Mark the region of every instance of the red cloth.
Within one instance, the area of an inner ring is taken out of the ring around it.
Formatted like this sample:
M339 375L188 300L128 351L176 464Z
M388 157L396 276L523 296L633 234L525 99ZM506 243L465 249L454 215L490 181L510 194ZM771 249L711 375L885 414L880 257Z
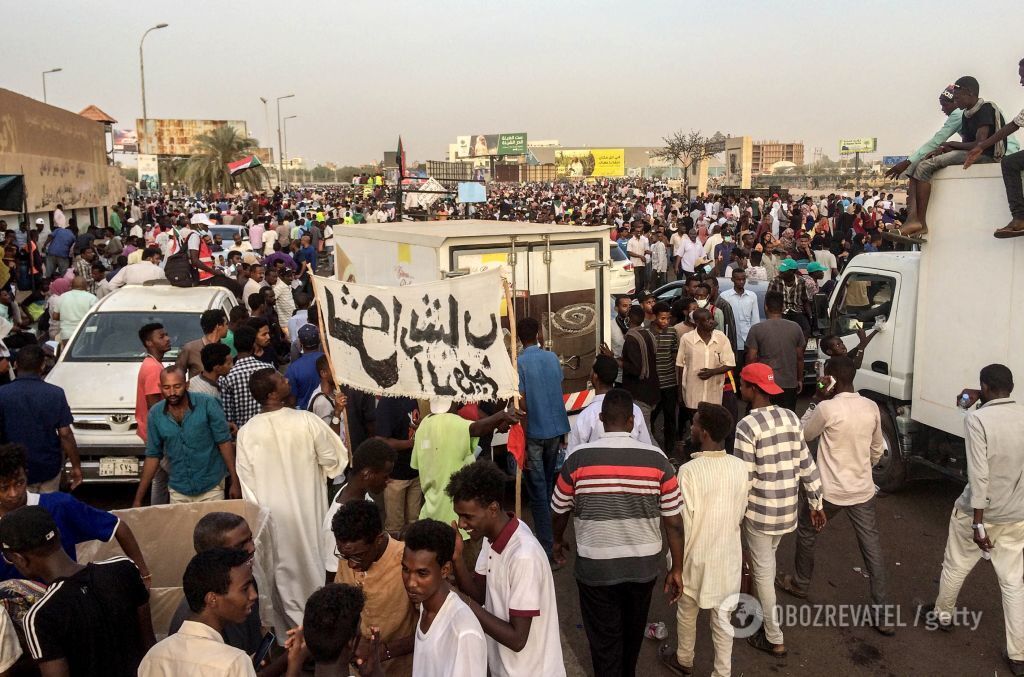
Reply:
M507 446L508 452L513 455L520 469L526 470L526 439L524 430L521 424L518 423L510 427L508 435Z

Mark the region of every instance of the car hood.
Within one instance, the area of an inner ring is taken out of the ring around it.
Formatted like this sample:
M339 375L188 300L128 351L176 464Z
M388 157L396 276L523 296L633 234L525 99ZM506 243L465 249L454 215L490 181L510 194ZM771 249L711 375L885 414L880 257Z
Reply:
M75 362L61 361L50 371L45 380L62 388L72 411L100 411L107 412L121 410L134 411L136 402L137 380L141 362Z

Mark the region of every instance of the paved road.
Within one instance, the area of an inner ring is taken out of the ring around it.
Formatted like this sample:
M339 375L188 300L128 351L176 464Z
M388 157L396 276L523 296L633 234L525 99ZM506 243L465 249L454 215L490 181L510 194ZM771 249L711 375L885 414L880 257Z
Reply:
M902 626L895 637L883 637L868 627L786 627L787 659L774 660L737 640L733 654L733 675L939 675L1009 675L1001 656L1004 645L1003 622L997 583L990 564L982 561L966 582L959 604L983 615L976 630L960 628L949 634L914 626L917 604L933 602L937 587L949 513L961 487L945 480L918 481L899 493L878 498L879 527L891 577L892 601L900 606ZM853 569L863 567L850 522L840 515L818 538L815 576L807 603L779 594L779 604L869 604L868 581ZM554 574L566 663L570 677L592 674L588 646L580 619L575 583L570 566ZM130 503L133 487L87 487L77 492L83 500L106 507L122 507ZM702 612L698 625L696 674L709 674L713 663L707 612ZM656 653L658 642L646 639L637 673L646 677L671 674L659 664ZM657 592L648 619L667 622L670 642L675 642L675 612ZM794 536L785 537L779 551L780 569L792 570Z

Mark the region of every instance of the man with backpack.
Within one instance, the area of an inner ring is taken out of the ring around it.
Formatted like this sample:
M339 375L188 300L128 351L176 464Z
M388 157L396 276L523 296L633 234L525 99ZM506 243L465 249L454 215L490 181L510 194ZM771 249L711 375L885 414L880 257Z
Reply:
M170 253L166 260L164 267L165 274L172 285L181 287L202 286L219 286L228 289L239 299L241 291L239 285L214 266L213 256L209 243L209 227L213 225L206 213L197 213L191 217L190 226L185 228L172 228Z

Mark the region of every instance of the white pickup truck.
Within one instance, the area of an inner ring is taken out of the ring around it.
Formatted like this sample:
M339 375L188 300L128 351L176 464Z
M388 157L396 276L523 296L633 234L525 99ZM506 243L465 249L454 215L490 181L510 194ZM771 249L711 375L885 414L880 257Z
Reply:
M873 330L877 317L885 317L884 328L868 345L855 384L859 392L880 404L886 452L874 472L877 485L891 492L904 484L915 467L923 467L966 481L966 467L963 437L963 412L955 403L963 387L977 388L980 368L997 362L1008 366L1020 382L1024 382L1024 351L1017 342L1024 334L1024 239L995 239L992 233L1010 220L999 165L987 164L964 170L957 165L935 174L927 217L930 231L922 252L870 253L856 256L844 270L829 302L830 329L851 349L857 342L856 329Z

